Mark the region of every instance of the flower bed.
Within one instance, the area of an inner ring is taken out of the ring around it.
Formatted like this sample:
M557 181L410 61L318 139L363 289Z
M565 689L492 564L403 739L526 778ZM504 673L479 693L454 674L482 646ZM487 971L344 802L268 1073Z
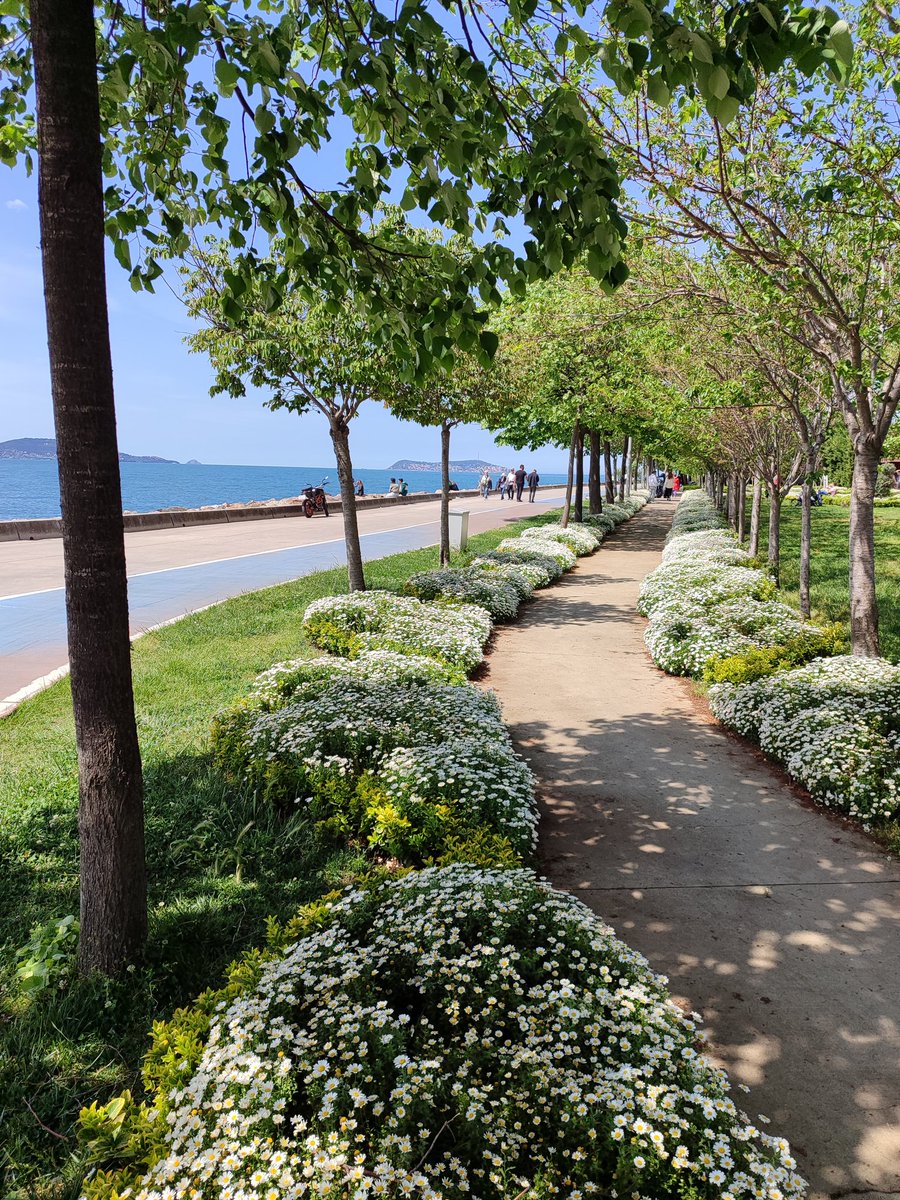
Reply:
M519 539L504 539L503 545L507 549L499 549L480 556L477 561L496 563L500 565L509 564L520 570L527 570L529 579L540 578L541 582L535 584L536 587L544 587L560 578L564 570L557 556L542 552L540 548L531 546L526 542Z
M763 750L778 760L822 804L864 819L887 819L900 814L900 715L897 708L900 668L880 659L842 656L815 660L802 667L744 684L720 684L709 689L712 711L723 723L757 742Z
M159 1085L151 1107L138 1112L128 1097L107 1120L103 1110L87 1110L83 1123L99 1154L108 1149L114 1118L121 1157L124 1131L146 1127L126 1178L136 1200L165 1200L172 1196L321 1197L415 1196L428 1200L501 1200L515 1195L693 1197L801 1197L803 1189L786 1142L762 1133L738 1111L728 1094L726 1077L697 1052L698 1026L672 1003L659 976L575 898L553 890L528 872L481 870L462 865L420 872L343 896L305 919L294 942L249 962L219 999L209 996L198 1016L182 1011L170 1027L157 1026L147 1075ZM124 1178L99 1175L88 1186L89 1197L111 1197Z
M540 543L549 540L567 546L579 557L594 553L598 548L602 539L590 527L569 526L565 528L555 524L547 524L529 529L521 535L522 540L533 541Z
M512 583L497 573L470 567L466 568L449 568L418 573L411 576L405 585L405 592L422 600L442 600L475 604L485 609L494 621L509 621L514 619L518 611L521 593Z
M467 673L475 669L481 661L483 647L490 635L492 626L489 613L480 606L465 604L451 606L424 603L414 598L383 591L370 591L322 598L308 606L303 619L304 632L314 645L336 654L354 657L364 650L385 649L437 658L452 667Z
M497 548L498 552L511 552L518 556L524 553L532 553L538 558L549 558L555 561L561 574L575 566L577 559L575 552L561 542L546 538L539 539L533 538L518 537L505 539L499 543Z

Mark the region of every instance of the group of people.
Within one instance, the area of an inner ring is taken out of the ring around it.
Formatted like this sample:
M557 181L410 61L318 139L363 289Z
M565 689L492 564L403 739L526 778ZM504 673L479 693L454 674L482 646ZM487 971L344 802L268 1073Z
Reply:
M396 495L402 497L406 497L409 492L409 487L407 482L401 476L397 479L391 476L388 492L389 495Z
M501 472L497 482L497 491L500 498L522 502L524 489L527 483L529 502L534 502L536 493L540 478L536 469L532 468L530 472L526 472L524 464L520 464L519 468ZM489 472L485 471L480 480L479 487L482 497L486 499L491 493L494 487L492 478Z
M681 492L685 481L680 472L674 472L670 469L663 471L651 471L648 475L648 489L650 497L662 498L670 501L674 495L677 499Z

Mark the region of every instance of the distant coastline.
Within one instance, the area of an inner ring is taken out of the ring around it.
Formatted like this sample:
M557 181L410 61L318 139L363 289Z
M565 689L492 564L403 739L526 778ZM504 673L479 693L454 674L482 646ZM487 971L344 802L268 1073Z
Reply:
M453 472L481 473L486 470L491 473L497 473L506 469L479 459L451 461L448 469ZM430 462L404 459L396 462L386 469L389 471L424 472L441 472L441 462Z
M20 438L0 442L0 459L37 461L58 459L56 439L46 438ZM174 460L152 455L132 455L121 451L118 456L120 462L166 464L183 465ZM186 465L202 465L195 459L191 459Z

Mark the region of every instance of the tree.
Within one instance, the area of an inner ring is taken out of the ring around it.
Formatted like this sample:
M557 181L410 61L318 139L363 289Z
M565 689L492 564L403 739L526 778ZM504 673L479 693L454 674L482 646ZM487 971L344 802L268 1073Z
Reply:
M59 463L69 656L79 769L80 913L80 969L114 972L141 951L146 935L146 880L144 860L142 773L133 702L121 495L105 280L102 169L92 9L87 0L31 0L31 15L38 112L38 150L41 242L53 402Z
M825 369L854 450L849 549L851 642L855 654L877 655L879 647L875 581L873 497L881 449L900 399L900 314L894 301L896 289L900 168L898 149L895 46L882 35L871 5L863 3L858 12L855 55L846 23L834 26L831 37L839 66L840 87L818 78L804 82L786 72L754 83L754 105L739 108L740 92L713 68L699 93L685 94L672 110L654 104L669 99L650 82L636 97L630 120L599 90L590 94L595 122L606 132L644 190L654 228L676 241L714 244L746 265L762 282L756 293L776 295L797 342Z
M496 361L487 368L470 355L461 354L449 371L433 372L431 376L421 382L397 381L385 403L397 417L424 425L436 426L440 429L441 451L440 559L441 566L450 565L449 501L450 497L450 446L452 429L462 423L472 421L490 421L492 415L508 406L510 395L509 382L502 363Z
M321 413L328 422L338 471L350 591L365 589L349 440L350 426L364 400L389 398L398 385L397 366L388 348L377 344L372 328L362 313L350 306L335 308L326 292L316 300L309 299L309 289L286 287L280 307L270 312L266 294L266 273L249 283L236 310L230 305L226 278L232 261L226 246L221 244L196 253L194 270L185 270L185 294L189 313L204 325L187 339L192 350L207 353L216 373L212 392L244 397L247 383L271 391L266 405L274 410L285 408L300 415L311 410ZM274 246L273 257L280 257L280 245Z

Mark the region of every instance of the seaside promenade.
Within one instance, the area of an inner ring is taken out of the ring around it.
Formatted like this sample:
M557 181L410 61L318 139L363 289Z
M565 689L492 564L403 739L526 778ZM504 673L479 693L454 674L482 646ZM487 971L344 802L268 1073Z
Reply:
M219 524L127 533L125 538L129 583L129 602L132 635L234 596L345 563L342 520L339 512L328 518L261 520L239 525ZM62 544L59 539L0 543L0 717L15 704L24 690L64 668L67 661ZM438 543L439 505L434 503L403 503L358 512L363 556L366 561ZM474 497L451 501L451 511L470 510L469 533L485 531L562 501L564 489L541 492L535 505Z

